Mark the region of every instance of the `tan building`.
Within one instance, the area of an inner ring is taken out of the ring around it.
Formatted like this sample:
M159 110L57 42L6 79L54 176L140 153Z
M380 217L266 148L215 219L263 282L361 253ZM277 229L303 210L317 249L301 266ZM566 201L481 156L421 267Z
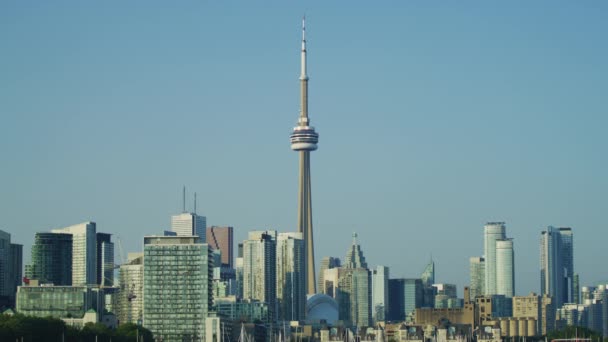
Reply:
M469 303L470 304L465 304L463 308L446 308L442 309L424 308L416 308L414 319L416 324L421 325L435 325L439 322L447 319L452 324L464 324L473 325L475 322L475 312L474 305Z
M531 293L527 296L517 296L513 297L513 318L523 318L534 319L536 322L536 327L534 333L537 335L544 335L553 329L555 317L554 314L554 310L551 297L545 296L540 296L535 293ZM531 336L530 331L527 336Z
M221 251L221 262L223 267L233 268L233 227L228 226L224 227L215 226L211 226L206 228L206 238L207 242L212 249Z

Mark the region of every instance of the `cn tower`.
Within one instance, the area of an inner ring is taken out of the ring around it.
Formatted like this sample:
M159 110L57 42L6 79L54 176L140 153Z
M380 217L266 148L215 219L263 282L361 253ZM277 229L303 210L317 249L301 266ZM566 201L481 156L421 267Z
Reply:
M308 82L306 56L305 19L303 19L302 24L301 70L300 78L300 112L298 123L290 137L292 150L299 152L299 180L298 203L298 232L302 233L305 245L305 262L306 266L305 277L306 288L307 294L316 294L315 269L312 217L310 167L310 152L317 149L318 135L313 127L309 125L308 110Z

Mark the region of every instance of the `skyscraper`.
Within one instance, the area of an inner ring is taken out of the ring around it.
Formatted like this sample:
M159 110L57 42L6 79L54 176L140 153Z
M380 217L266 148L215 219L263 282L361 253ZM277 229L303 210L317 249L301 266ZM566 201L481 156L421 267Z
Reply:
M171 216L171 230L179 236L197 236L201 238L202 243L206 242L206 216L200 216L194 213L185 212L180 214Z
M222 227L216 226L206 227L206 239L209 245L213 249L219 249L221 252L221 257L222 267L233 268L233 227L228 226Z
M485 295L485 259L482 257L470 257L470 298L473 302L477 296Z
M72 285L77 286L97 283L97 265L96 224L93 222L85 222L80 224L58 229L54 229L50 232L68 234L72 234Z
M305 315L306 295L306 290L304 280L305 273L304 242L302 238L302 233L279 233L277 237L276 258L276 292L278 304L278 312L277 319L281 321L296 321L303 320Z
M490 295L497 294L496 275L496 241L501 240L506 238L505 232L506 228L504 222L489 222L484 227L484 245L485 267L485 294Z
M574 302L574 290L573 249L573 236L571 228L557 228L549 226L546 231L541 232L540 254L541 264L540 269L541 290L541 294L551 295L554 299L553 303L555 308L559 308L564 304Z
M389 296L389 268L385 266L377 266L372 272L372 317L375 322L386 321L390 307Z
M319 279L317 289L320 293L325 293L324 276L325 270L330 269L341 266L340 259L335 257L324 257L321 262L320 270L319 275Z
M114 286L114 245L111 241L111 234L105 233L96 233L97 253L97 284L104 286Z
M298 224L297 222L298 232L302 233L305 241L306 257L306 275L307 293L312 294L316 293L315 282L315 267L313 234L312 213L311 187L310 166L310 152L317 149L318 135L313 127L309 125L308 108L308 82L306 56L305 24L303 19L302 29L301 65L300 84L300 100L301 108L298 123L290 137L291 144L291 148L295 151L299 152L299 169Z
M22 274L22 245L11 243L11 235L4 231L0 230L0 307L4 306L15 307L15 302L17 287L21 284Z
M345 258L344 267L349 268L363 268L367 269L367 264L364 256L360 246L358 243L357 238L358 237L357 233L353 233L353 241L351 246L348 250Z
M514 267L514 262L513 239L503 239L501 240L496 240L496 293L500 295L504 295L509 298L514 296L514 292L515 284L514 280L515 276Z
M129 253L127 263L120 265L119 274L119 285L120 289L119 294L117 316L120 323L141 323L143 312L143 284L144 280L143 259L143 253Z
M43 283L51 283L57 286L68 286L72 285L72 234L52 233L42 232L36 233L34 243L31 249L31 264L26 265L26 277L30 279L36 279Z
M276 318L277 307L276 304L276 282L276 245L277 235L276 231L254 231L249 233L248 239L243 242L243 298L257 300L268 303L271 319Z
M431 259L425 268L421 275L421 279L423 283L423 286L427 287L432 286L435 282L435 265L433 260Z
M209 247L197 236L148 236L144 238L143 307L143 325L152 331L155 337L163 341L200 341L205 335L205 321L212 302L210 284L212 270L209 261Z

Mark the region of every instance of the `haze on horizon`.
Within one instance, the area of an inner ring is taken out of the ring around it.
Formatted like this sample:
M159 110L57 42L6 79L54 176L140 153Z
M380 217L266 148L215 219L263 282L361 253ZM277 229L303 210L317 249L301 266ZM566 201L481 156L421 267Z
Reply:
M297 203L297 154L290 150L289 136L298 116L300 20L305 11L307 18L310 118L320 136L319 149L311 157L312 191L316 260L329 255L343 258L355 230L369 265L388 265L392 276L418 276L432 255L437 267L437 282L457 283L459 296L469 279L469 257L483 254L483 223L504 220L515 247L516 295L539 290L539 233L549 225L573 227L575 271L581 274L581 286L608 280L602 258L606 233L608 147L606 99L608 92L607 2L580 2L438 3L392 2L372 7L357 2L341 3L237 3L185 1L169 5L162 1L85 3L72 1L0 3L0 157L0 228L11 233L13 242L24 244L24 263L29 262L29 251L35 233L90 220L98 223L98 230L119 236L126 252L141 250L143 235L158 234L169 227L170 215L181 212L181 186L198 193L198 212L207 217L208 225L234 225L236 244L252 229L295 230Z

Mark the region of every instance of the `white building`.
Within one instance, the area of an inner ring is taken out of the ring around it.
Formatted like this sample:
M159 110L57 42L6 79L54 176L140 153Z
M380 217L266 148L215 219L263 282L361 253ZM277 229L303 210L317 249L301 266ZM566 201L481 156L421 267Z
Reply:
M179 236L199 236L204 244L206 241L206 217L198 215L194 213L186 213L188 212L177 215L173 215L171 219L171 230Z
M506 230L505 222L489 222L484 227L484 245L485 267L485 294L488 295L497 294L496 269L496 241L501 240L506 238L505 232Z
M305 254L303 234L298 232L289 232L287 233L279 233L277 237L276 257L277 261L276 268L276 277L277 279L276 292L278 304L278 312L277 319L283 321L298 321L305 319L306 292L305 273Z
M120 290L119 295L117 315L120 323L141 323L143 312L143 253L129 253L127 263L120 266L119 273L119 284Z
M277 310L276 301L276 249L277 231L253 231L249 233L248 240L243 241L243 298L257 300L267 303L270 313L271 320L275 319Z
M503 295L510 298L514 296L515 282L514 261L513 240L511 239L496 240L496 294Z
M96 223L92 222L86 222L64 228L54 229L50 232L57 233L72 234L72 286L78 286L97 283L97 254L96 231Z
M389 291L388 287L389 279L389 268L386 266L377 266L372 272L372 317L374 322L378 322L385 321L389 311L389 300L388 295Z

